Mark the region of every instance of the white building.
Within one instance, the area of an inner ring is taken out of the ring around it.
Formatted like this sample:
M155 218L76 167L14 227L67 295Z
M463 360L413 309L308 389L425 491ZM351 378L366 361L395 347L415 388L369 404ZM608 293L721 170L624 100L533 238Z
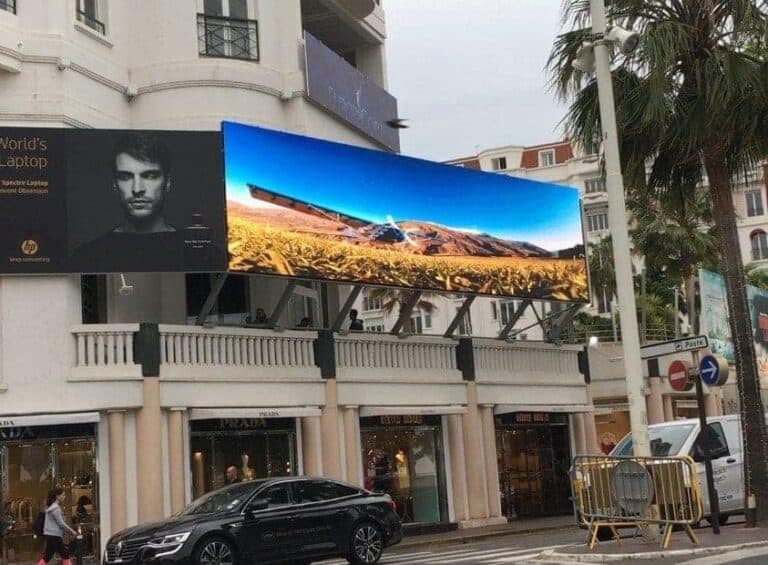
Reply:
M256 277L141 273L103 276L0 276L0 470L3 502L17 521L4 546L9 563L22 563L39 556L39 541L33 538L30 525L50 486L66 486L69 518L79 500L90 513L85 525L90 552L97 556L113 531L177 511L193 497L222 483L225 465L236 464L245 477L273 474L324 474L391 491L406 521L467 525L504 521L503 515L569 512L568 482L560 464L595 439L581 414L590 406L572 347L478 339L471 343L443 337L401 337L290 329L307 316L330 327L350 289ZM131 0L3 0L0 9L0 127L218 130L222 120L234 120L382 150L382 143L308 99L303 34L307 30L340 56L327 76L357 68L359 79L386 89L384 13L377 2L372 13L360 16L363 0L169 0L137 3ZM243 326L259 307L274 315L276 324L268 329ZM525 454L558 458L541 475ZM406 470L390 468L400 450L410 462ZM195 325L206 301L213 306L203 325ZM488 336L500 324L487 321ZM499 304L498 319L511 315Z

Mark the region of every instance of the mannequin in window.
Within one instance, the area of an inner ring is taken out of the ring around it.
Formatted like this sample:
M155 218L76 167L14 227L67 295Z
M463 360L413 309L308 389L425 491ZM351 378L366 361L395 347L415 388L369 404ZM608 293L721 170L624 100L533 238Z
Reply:
M398 481L398 485L401 490L408 489L410 488L410 477L408 461L408 457L406 453L403 449L399 449L395 455L395 464Z
M242 454L241 461L242 459L241 475L243 481L249 481L253 480L254 476L253 469L249 467L249 454Z

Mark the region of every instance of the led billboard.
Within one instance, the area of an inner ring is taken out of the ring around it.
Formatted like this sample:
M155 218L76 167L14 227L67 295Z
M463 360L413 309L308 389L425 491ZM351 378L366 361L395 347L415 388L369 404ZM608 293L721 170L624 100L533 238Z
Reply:
M418 289L422 290L580 302L588 302L589 295L578 189L476 171L239 124L223 123L230 271Z
M10 274L223 271L226 267L224 196L220 132L201 132L19 128L0 128L0 273Z

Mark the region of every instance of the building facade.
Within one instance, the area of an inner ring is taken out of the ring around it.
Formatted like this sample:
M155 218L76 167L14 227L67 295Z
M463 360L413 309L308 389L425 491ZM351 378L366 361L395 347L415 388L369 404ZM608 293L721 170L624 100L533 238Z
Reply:
M491 339L332 331L352 288L238 275L126 273L112 275L0 276L0 483L3 506L15 523L2 548L7 563L36 562L42 546L31 527L49 488L59 484L67 494L65 516L83 530L89 555L97 559L111 532L176 512L196 496L224 484L227 469L234 466L240 479L299 474L326 475L391 493L406 524L449 527L496 523L511 517L567 511L567 466L571 455L596 442L585 413L590 410L589 394L578 371L574 346ZM321 76L351 75L368 89L386 90L385 19L379 4L355 0L174 0L137 4L129 0L65 0L59 3L12 0L0 3L0 127L218 130L222 120L234 120L380 150L392 149L392 143L355 120L361 113L324 107L310 99L306 86L312 63L305 50L307 32L335 54ZM511 307L496 305L499 319L515 315ZM257 323L260 308L268 314L270 324ZM305 317L314 322L297 329Z

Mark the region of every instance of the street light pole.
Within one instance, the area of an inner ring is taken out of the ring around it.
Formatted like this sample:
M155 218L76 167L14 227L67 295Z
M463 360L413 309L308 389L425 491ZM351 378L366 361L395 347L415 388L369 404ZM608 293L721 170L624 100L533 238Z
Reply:
M623 354L634 456L651 456L645 398L636 309L623 181L621 169L608 45L603 38L606 32L606 21L604 0L590 0L592 25L592 32L597 38L594 44L595 67L597 80L604 149L608 203L609 229L612 236L616 283L621 329Z

